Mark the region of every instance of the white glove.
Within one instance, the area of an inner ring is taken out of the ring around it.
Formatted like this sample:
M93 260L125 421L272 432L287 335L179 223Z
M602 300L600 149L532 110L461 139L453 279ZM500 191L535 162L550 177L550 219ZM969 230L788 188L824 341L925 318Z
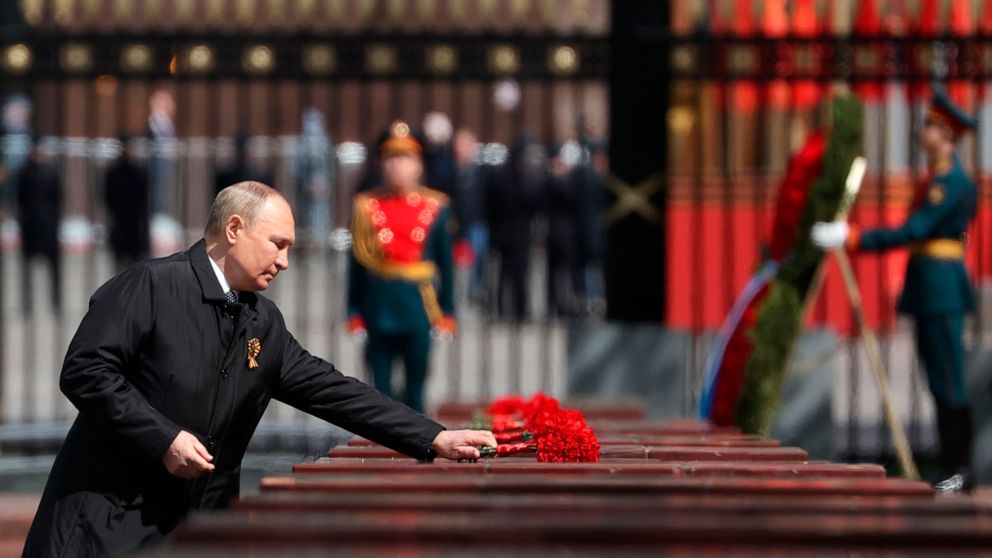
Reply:
M352 341L357 344L364 344L368 339L368 331L364 328L360 328L349 332L349 336Z
M845 244L848 238L850 231L849 224L845 221L838 221L834 222L818 222L814 224L811 230L811 239L813 244L824 250L832 250L842 248Z

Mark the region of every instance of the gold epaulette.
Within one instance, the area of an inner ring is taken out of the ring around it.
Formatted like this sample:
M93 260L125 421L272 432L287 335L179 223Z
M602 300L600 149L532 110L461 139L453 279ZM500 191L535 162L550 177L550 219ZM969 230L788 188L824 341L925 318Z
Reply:
M426 186L421 186L418 191L423 196L426 198L436 200L441 207L451 204L449 196L437 190L435 190Z
M925 256L937 259L952 260L963 260L965 255L965 245L963 241L954 239L935 239L912 244L910 248L911 255L921 256Z
M944 157L934 162L932 169L934 176L945 176L950 173L953 167L953 159L950 157Z

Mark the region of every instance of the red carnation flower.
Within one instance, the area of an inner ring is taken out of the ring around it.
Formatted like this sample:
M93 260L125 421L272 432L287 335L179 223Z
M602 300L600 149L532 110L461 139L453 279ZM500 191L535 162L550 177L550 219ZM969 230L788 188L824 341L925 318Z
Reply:
M490 415L513 415L522 414L527 403L523 397L519 396L505 396L496 399L486 408L486 413Z

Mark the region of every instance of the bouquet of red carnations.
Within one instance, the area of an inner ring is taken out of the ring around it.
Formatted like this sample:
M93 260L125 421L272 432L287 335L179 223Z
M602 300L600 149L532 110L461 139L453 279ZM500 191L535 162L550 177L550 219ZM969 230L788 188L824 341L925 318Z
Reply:
M536 452L538 461L545 462L598 462L600 446L594 432L587 424L582 413L576 410L562 408L556 399L539 392L528 400L518 396L508 396L497 399L486 409L485 416L476 416L475 427L492 430L499 444L496 448L481 448L481 457L504 456Z

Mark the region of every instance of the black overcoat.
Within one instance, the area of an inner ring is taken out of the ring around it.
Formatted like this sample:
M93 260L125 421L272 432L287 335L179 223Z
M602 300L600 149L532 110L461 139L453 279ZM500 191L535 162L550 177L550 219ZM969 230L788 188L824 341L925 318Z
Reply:
M128 268L98 289L69 347L61 374L61 389L80 411L57 457L25 546L25 556L98 556L123 552L158 541L192 510L222 508L238 494L240 464L251 436L272 397L413 457L431 459L431 442L443 427L355 379L342 374L329 363L306 352L288 331L281 313L269 299L253 293L242 293L239 304L227 304L201 239L188 251ZM167 473L160 458L181 429L195 434L214 456L215 472L195 480L182 480ZM249 367L248 346L258 340L257 368Z

